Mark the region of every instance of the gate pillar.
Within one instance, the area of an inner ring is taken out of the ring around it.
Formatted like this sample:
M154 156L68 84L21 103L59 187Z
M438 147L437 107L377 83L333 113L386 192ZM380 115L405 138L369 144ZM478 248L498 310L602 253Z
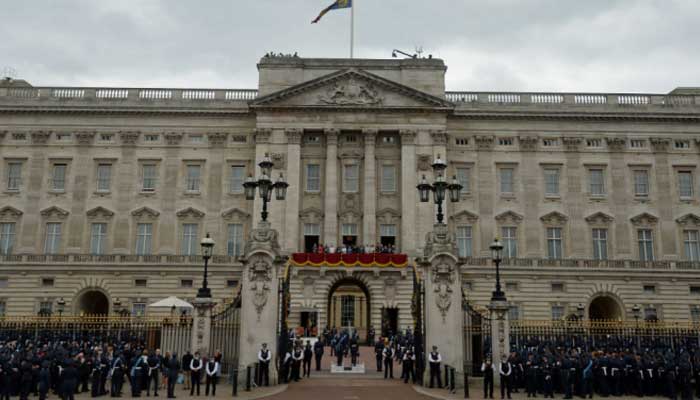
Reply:
M245 371L247 366L258 362L257 354L263 343L267 343L267 347L273 353L269 368L270 380L271 385L277 383L277 371L275 367L275 359L279 356L276 352L278 332L278 300L279 278L283 272L286 261L286 257L281 256L277 230L271 229L269 222L260 222L258 228L252 230L245 248L245 253L241 293L240 344L239 371ZM240 379L245 379L245 373L240 373Z
M490 312L491 328L491 360L494 367L494 382L495 386L500 386L500 375L497 369L501 361L503 356L508 357L510 353L509 344L510 346L510 329L508 317L509 306L506 300L491 300L488 307Z
M194 308L191 341L192 354L199 351L202 356L206 356L210 355L211 338L211 320L212 310L215 305L211 297L196 297L193 303Z
M433 231L427 234L424 256L417 261L424 275L425 301L425 360L424 385L428 385L430 377L429 362L429 354L436 345L442 357L442 364L455 368L455 380L458 387L462 386L464 370L464 317L462 309L462 298L460 266L457 255L456 241L453 235L448 232L447 225L443 224L436 224Z

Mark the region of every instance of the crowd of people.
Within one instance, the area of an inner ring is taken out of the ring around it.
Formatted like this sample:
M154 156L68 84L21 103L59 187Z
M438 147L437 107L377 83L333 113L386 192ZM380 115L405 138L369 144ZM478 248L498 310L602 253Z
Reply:
M498 374L501 382L500 389L501 399L511 398L511 394L524 390L528 398L542 395L546 398L553 398L555 394L561 394L565 400L577 396L583 398L618 396L661 396L676 400L679 396L684 400L691 400L696 396L700 397L700 352L696 339L669 341L663 338L650 339L606 336L594 342L588 338L577 343L575 338L561 338L547 339L533 336L511 347L511 354L494 363L488 356L480 368L484 378L484 398L493 398L494 376Z
M27 335L23 334L0 335L0 400L9 400L12 396L25 400L31 395L43 400L53 394L64 400L72 400L76 394L88 392L92 398L105 396L120 397L125 393L132 397L151 396L157 397L164 388L168 398L175 398L176 384L183 384L192 396L199 396L201 383L205 385L204 395L215 396L217 383L221 374L221 352L217 351L209 357L203 357L198 353L192 354L188 352L180 359L177 354L168 352L163 355L159 349L148 351L143 340L118 340L114 338L84 337L76 339L58 334Z
M372 244L358 245L342 244L338 246L333 245L313 244L311 251L312 253L323 254L371 254L375 253L390 254L398 254L398 249L392 244L387 244L377 243L376 245Z

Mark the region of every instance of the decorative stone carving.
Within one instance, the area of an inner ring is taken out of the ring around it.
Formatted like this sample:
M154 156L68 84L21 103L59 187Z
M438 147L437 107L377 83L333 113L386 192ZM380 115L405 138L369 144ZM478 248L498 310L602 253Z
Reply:
M256 128L254 135L256 145L257 144L263 144L270 143L271 136L272 134L272 130L267 128L258 128L257 130Z
M302 222L309 223L320 223L323 219L323 213L320 209L311 207L304 210L300 212L300 218Z
M377 217L377 221L381 224L385 224L389 225L398 223L400 221L401 215L398 211L388 208L384 208L376 213Z
M179 132L165 132L164 135L165 140L168 145L174 145L172 146L179 145L181 142L183 137L183 133Z
M656 224L658 221L658 217L655 216L651 214L644 212L640 214L631 218L630 221L631 221L633 225L640 226L647 226Z
M376 144L376 139L378 135L378 130L376 129L363 129L362 133L364 138L364 146L366 147L370 146L374 147Z
M340 152L339 157L339 158L344 159L362 159L363 155L362 151L358 149L351 148L349 149L344 149Z
M253 293L253 297L252 301L257 312L257 320L260 321L261 314L268 301L268 297L270 290L270 283L272 279L272 265L263 259L261 258L256 258L250 261L248 271L251 290Z
M392 305L396 298L396 280L392 278L387 278L384 283L384 291L385 297L387 301L389 304L387 305Z
M663 152L667 151L671 141L669 138L657 137L651 137L653 138L649 138L649 140L654 151L659 152Z
M176 216L180 218L197 218L197 219L205 217L205 213L196 209L192 207L188 207L182 210L181 210L176 213Z
M35 132L31 132L31 135L32 143L37 144L46 144L51 135L51 131L33 131Z
M519 223L523 220L523 216L510 210L509 210L495 216L495 220L500 223L502 224L507 223L515 223L515 224Z
M588 223L593 224L604 225L612 223L614 219L613 217L609 215L602 212L597 212L593 214L592 214L585 218L585 219Z
M286 154L282 153L271 153L270 156L274 164L274 169L277 169L286 170ZM273 179L277 179L274 176Z
M57 218L62 219L66 218L69 214L69 212L60 208L56 206L52 206L45 209L40 212L40 215L46 218Z
M131 215L137 218L147 218L154 219L158 217L160 213L159 212L148 207L143 206L131 212Z
M624 150L626 144L626 140L625 138L617 137L607 137L606 140L607 145L610 150L615 151L620 151Z
M478 219L478 215L477 215L466 210L463 210L451 216L450 217L451 220L460 223L468 223L472 224L476 222Z
M286 134L288 144L300 144L303 136L303 131L302 129L294 128L289 128L285 129L285 136Z
M223 145L227 143L228 135L228 133L222 132L209 132L211 133L207 133L208 141L210 145L215 146L219 146Z
M224 211L221 215L223 219L230 220L244 221L248 219L250 215L250 214L244 211L234 207Z
M131 146L135 145L140 135L140 132L134 131L125 131L119 133L120 138L123 145L126 145Z
M475 136L475 140L477 144L478 149L481 150L492 150L494 145L494 137L490 135L484 136L485 135Z
M426 244L424 250L425 257L429 257L434 254L441 253L457 254L457 247L455 235L449 232L446 224L435 224L433 231L426 234Z
M548 225L561 225L565 224L568 220L567 216L557 211L553 211L546 214L539 218L544 223Z
M695 227L700 226L700 216L697 215L692 213L689 213L682 216L677 219L676 220L677 223L682 226L690 226Z
M427 154L420 154L418 155L417 156L417 169L420 171L427 171L431 170L431 165L432 163L431 159L431 155Z
M447 145L448 141L448 136L446 132L444 131L432 131L430 134L434 145Z
M431 275L434 288L436 305L442 316L443 323L445 322L447 313L448 312L452 302L452 286L455 281L455 266L451 263L443 262L432 265Z
M252 230L249 239L246 243L245 248L245 254L248 254L257 249L270 250L270 249L276 253L280 253L280 248L278 240L278 235L277 231L271 229L269 221L265 222L260 221L258 228Z
M336 145L338 144L338 139L340 131L338 129L330 128L329 128L324 130L326 141L327 146Z
M94 218L108 219L114 216L114 212L111 211L103 207L99 206L86 211L87 218L91 218L96 219Z
M89 132L83 131L81 132L76 132L75 135L78 145L84 145L82 146L90 145L93 143L96 133L94 132Z
M314 279L311 277L305 277L303 280L303 294L306 301L309 302L313 299L314 291L315 291L314 284Z
M568 151L579 151L580 146L583 140L579 137L562 137L562 141L564 145L565 150Z
M5 207L0 208L0 219L6 220L11 219L16 219L22 216L23 212L13 207L9 206L5 206Z
M372 105L381 105L383 102L383 98L370 82L364 83L359 82L353 76L344 83L336 82L328 88L324 94L319 95L318 99L322 104L337 105L361 105L365 106Z
M538 147L538 143L539 141L537 136L519 136L518 139L519 143L519 147L521 151L536 151Z

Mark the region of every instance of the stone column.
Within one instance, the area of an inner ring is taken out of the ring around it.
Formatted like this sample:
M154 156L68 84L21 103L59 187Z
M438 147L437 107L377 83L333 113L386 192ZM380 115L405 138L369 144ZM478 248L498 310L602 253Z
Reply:
M491 300L488 307L490 312L492 345L491 354L492 363L494 367L494 390L500 385L500 375L498 372L498 366L505 354L507 358L510 352L509 345L509 336L508 303L504 298L503 300Z
M325 185L324 208L324 226L322 243L336 246L338 235L338 187L339 183L338 174L338 129L326 129L325 132L327 146L326 151Z
M424 373L424 384L429 384L429 367L427 363L429 353L433 346L437 346L443 358L443 364L455 368L455 376L456 386L461 386L463 382L464 366L464 313L462 307L461 276L459 272L456 243L454 235L449 233L446 224L435 224L433 231L429 233L426 241L424 255L419 261L419 265L423 270L425 295L424 299L425 345L424 354L426 362L426 367Z
M401 225L400 252L415 254L417 247L417 242L419 233L414 224L417 220L417 211L418 203L416 187L418 183L415 143L417 131L407 130L400 131L401 139L401 182L400 186L401 194Z
M211 323L212 309L215 304L210 297L196 297L193 303L194 308L193 325L191 339L191 348L193 354L198 351L202 355L210 354L211 336Z
M247 366L257 362L257 353L263 343L267 343L268 347L272 353L272 358L269 370L271 383L277 384L277 371L275 363L279 355L277 347L278 342L279 302L278 292L279 284L279 277L283 274L286 257L281 257L278 239L278 232L272 229L269 222L261 222L257 228L253 229L246 245L242 281L243 292L241 298L239 371L244 371ZM238 375L244 379L245 375Z
M378 131L375 129L363 129L364 145L364 176L362 189L363 191L363 221L362 244L375 244L377 241L376 234L377 230L376 225L376 207L377 197L376 168L375 146Z
M288 129L285 131L287 139L287 167L286 176L289 187L287 193L286 201L284 202L285 234L283 247L285 252L296 252L300 247L299 237L300 233L299 221L300 205L301 181L300 176L301 172L300 165L300 145L303 132L301 129Z

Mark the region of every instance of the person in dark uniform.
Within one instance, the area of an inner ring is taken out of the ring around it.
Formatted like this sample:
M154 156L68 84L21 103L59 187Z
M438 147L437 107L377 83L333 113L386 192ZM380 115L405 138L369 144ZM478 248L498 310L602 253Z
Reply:
M384 366L384 379L393 379L393 363L394 351L390 346L388 342L386 342L383 351L382 349L382 354Z
M441 375L441 363L442 359L441 355L438 351L438 347L433 345L432 351L429 355L430 381L429 387L433 389L435 379L437 379L438 388L442 388Z
M45 400L48 392L51 386L50 379L50 363L47 359L42 362L40 373L39 371L39 381L38 386L39 396L39 400ZM2 384L0 382L0 387Z
M111 397L120 397L124 380L124 361L120 354L113 358L110 374L111 376L111 384L110 393Z
M175 398L174 392L178 377L180 367L177 358L177 354L173 353L169 359L164 360L165 363L167 363L167 373L168 377L167 384L167 398Z
M593 397L593 360L588 357L584 357L586 358L582 358L582 365L584 365L582 373L582 397L584 398L588 397L592 399Z
M306 377L310 377L311 363L313 356L313 351L309 340L307 340L304 348L303 355L303 376Z
M95 398L96 397L100 396L100 392L99 392L101 384L102 370L102 363L98 359L94 359L92 363L92 369L90 374L91 392L91 397Z
M564 399L572 399L572 393L573 379L572 374L575 370L573 363L568 354L565 354L563 358L561 366L561 381L564 388Z
M608 385L609 363L608 358L606 354L602 352L598 352L594 360L594 376L595 386L599 394L603 397L608 397L609 393Z
M676 374L677 367L673 356L670 352L665 355L665 376L664 374L666 392L669 399L673 400L677 400Z
M32 369L31 362L27 360L23 360L20 366L21 379L20 377L20 400L28 400L28 397L31 391L32 377Z
M110 369L110 362L107 357L107 354L103 354L101 350L99 350L97 360L101 365L100 369L101 373L98 391L100 396L107 394L106 388L106 384L108 376Z
M160 354L160 350L158 348L155 353L150 354L147 359L147 363L146 390L146 396L150 396L150 391L152 385L153 387L154 396L158 397L159 376L159 372L162 367Z
M281 380L282 382L287 383L289 382L291 369L293 362L292 351L288 348L284 356L280 370Z
M337 340L336 342L334 351L337 358L337 366L342 366L343 363L344 349L343 345L341 340Z
M403 357L403 364L402 368L404 372L404 383L408 383L410 376L413 383L416 383L416 378L414 368L416 357L414 353L412 348L408 348Z
M292 353L293 362L292 365L292 379L297 383L301 378L301 366L303 358L303 353L302 349L298 346L296 346Z
M259 379L258 385L261 386L264 384L265 386L269 386L269 366L271 359L271 352L267 348L267 343L263 343L261 348L258 353L259 368L258 381Z
M80 392L89 392L89 386L90 376L93 369L93 361L91 357L87 359L81 352L78 356L78 365L77 370L79 379L78 390Z
M353 339L351 342L350 347L351 361L351 365L354 367L357 363L357 361L359 357L359 346L356 340Z
M377 372L381 372L382 370L382 354L384 347L384 345L381 336L376 342L374 345L375 358L376 360Z
M190 363L191 383L190 396L193 396L196 388L196 395L198 396L200 395L201 371L203 367L203 362L200 358L200 353L195 351L194 357Z
M679 358L677 370L678 370L678 384L681 395L681 400L693 400L693 394L691 382L692 370L692 366L689 354L687 352L683 352Z
M490 357L487 357L485 361L482 363L481 370L483 374L483 381L484 399L493 399L494 372Z
M543 378L543 392L545 398L554 398L553 393L553 376L552 365L549 360L547 356L543 356L541 366L541 371Z
M191 387L191 374L190 367L193 357L189 349L185 354L182 359L182 368L184 376L184 382L183 389L188 391Z
M610 377L610 385L611 394L615 396L622 396L622 387L621 387L624 364L622 360L619 356L617 352L613 352L610 361L611 372Z
M536 361L533 354L528 354L528 358L525 364L526 393L528 398L532 397L536 397L537 383L537 378L538 370L539 366Z
M313 353L314 352L315 361L316 367L316 371L321 371L321 363L324 351L324 346L321 338L314 343Z
M220 366L219 362L212 358L207 361L205 369L206 376L206 380L205 395L209 397L210 387L212 391L212 397L216 397L216 387Z
M511 399L511 378L513 374L513 369L508 357L504 354L500 363L499 366L500 388L501 400L505 399L507 396L507 399ZM528 395L529 398L529 392Z
M61 379L63 382L62 386L63 400L74 400L75 391L78 383L78 374L76 369L72 360L68 359L65 364L65 368L63 370L61 374Z

